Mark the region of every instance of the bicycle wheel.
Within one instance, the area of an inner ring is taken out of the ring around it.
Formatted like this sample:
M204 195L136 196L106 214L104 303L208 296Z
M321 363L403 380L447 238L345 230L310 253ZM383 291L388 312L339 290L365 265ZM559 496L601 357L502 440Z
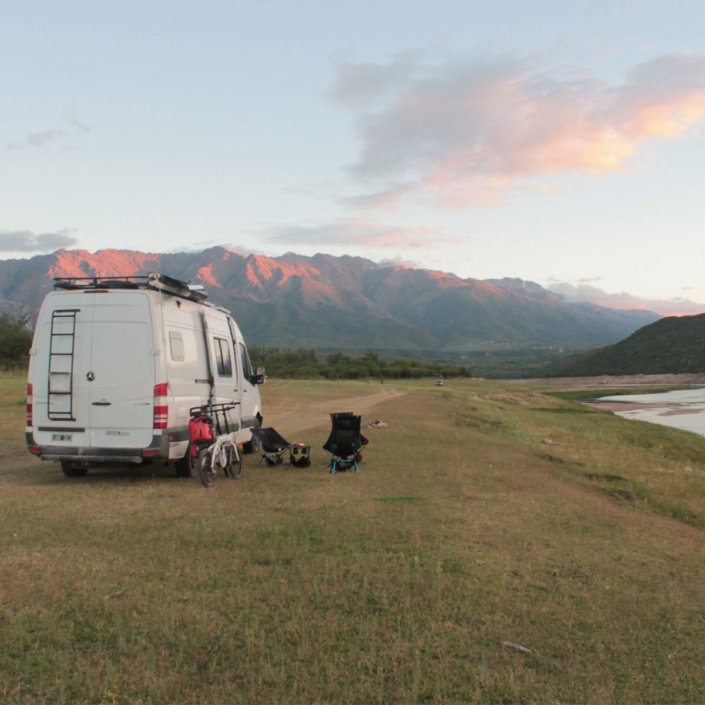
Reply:
M235 479L240 479L242 476L244 471L243 458L243 454L239 450L235 444L232 449L232 453L234 457L232 457L231 472L231 476Z
M212 463L212 447L208 447L200 451L196 465L198 475L204 487L210 487L214 484L216 475Z
M220 464L220 459L216 460L217 466L222 469L223 474L228 478L239 479L243 473L243 462L242 457L238 450L236 444L224 446L222 453L224 454L225 464L221 468Z
M230 478L234 477L232 467L232 450L230 446L225 446L220 451L215 461L218 469L222 471L224 476ZM222 461L224 464L220 465Z

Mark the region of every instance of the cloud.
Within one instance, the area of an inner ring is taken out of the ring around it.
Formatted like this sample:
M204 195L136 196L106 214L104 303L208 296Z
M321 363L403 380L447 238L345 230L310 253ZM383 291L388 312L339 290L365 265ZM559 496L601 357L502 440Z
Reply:
M597 278L592 280L580 280L577 285L553 280L547 285L549 290L562 296L567 300L573 302L587 302L608 308L620 310L649 310L664 316L701 314L705 312L705 304L682 298L676 298L668 300L646 299L634 296L625 292L617 293L608 293L596 287L589 285L583 282L599 280Z
M92 132L92 127L83 122L77 118L73 109L68 108L65 114L65 118L73 129L74 134L83 134Z
M339 64L330 99L352 112L361 144L358 160L348 168L352 175L375 189L357 202L380 207L420 192L444 204L464 205L489 203L503 190L539 177L575 172L597 176L628 169L641 144L648 139L673 139L682 137L705 120L705 56L664 56L634 67L616 86L585 76L566 76L539 66L537 60L503 56L433 62L422 51L399 55L387 64Z
M421 227L396 226L350 219L342 219L334 222L322 224L280 226L270 229L267 238L270 242L293 244L357 246L380 248L392 248L407 247L414 248L427 247L442 244L457 244L461 239L445 236L434 230Z
M73 231L65 229L52 233L35 234L29 231L16 231L0 230L0 252L6 253L15 252L27 253L32 252L51 252L58 249L72 247L79 243L78 239L69 234Z
M6 149L11 150L17 150L29 147L41 147L53 143L67 133L61 130L47 130L43 132L30 133L24 137L21 141L6 144Z
M64 119L67 124L65 128L48 129L43 131L28 133L25 137L18 141L6 144L6 149L11 150L17 150L27 148L39 148L47 146L66 138L88 133L93 130L90 126L80 121L75 115L73 109L68 109L64 115Z
M398 257L394 257L390 258L384 258L377 263L382 267L392 267L406 269L416 269L424 266L418 262Z

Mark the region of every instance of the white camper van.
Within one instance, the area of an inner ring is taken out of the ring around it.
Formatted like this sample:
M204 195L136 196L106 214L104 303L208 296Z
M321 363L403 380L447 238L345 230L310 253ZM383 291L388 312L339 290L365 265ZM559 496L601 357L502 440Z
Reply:
M209 403L239 402L230 413L229 421L239 443L251 443L251 428L263 422L258 384L264 381L263 371L254 374L241 331L227 310L208 304L206 295L185 283L155 272L144 276L68 278L55 279L55 290L47 295L40 310L30 354L26 436L29 451L44 460L59 461L66 476L82 476L91 465L176 461L177 474L190 475L188 425L190 408Z

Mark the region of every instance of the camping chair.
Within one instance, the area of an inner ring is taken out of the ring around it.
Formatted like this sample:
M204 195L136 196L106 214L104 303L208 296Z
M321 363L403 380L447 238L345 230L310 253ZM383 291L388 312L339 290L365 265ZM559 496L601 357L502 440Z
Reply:
M262 456L260 462L264 461L269 467L284 464L283 455L286 451L291 449L292 445L285 439L272 427L255 427L251 429L253 438L257 440L261 446Z
M361 461L361 449L368 444L368 439L360 433L361 417L350 412L343 412L339 413L331 413L332 428L328 439L323 447L332 456L329 465L331 473L341 472L353 469L358 473L360 472L359 465Z

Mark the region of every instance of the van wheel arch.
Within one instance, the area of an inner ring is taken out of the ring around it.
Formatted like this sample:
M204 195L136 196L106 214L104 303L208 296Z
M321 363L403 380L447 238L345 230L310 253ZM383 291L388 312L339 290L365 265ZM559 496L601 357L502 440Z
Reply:
M175 469L177 477L184 478L190 478L194 476L194 470L191 455L191 447L189 442L186 449L185 455L181 458L175 461Z
M62 460L60 463L63 474L67 477L72 477L72 478L85 476L88 470L88 467L84 465L80 465L68 460Z

